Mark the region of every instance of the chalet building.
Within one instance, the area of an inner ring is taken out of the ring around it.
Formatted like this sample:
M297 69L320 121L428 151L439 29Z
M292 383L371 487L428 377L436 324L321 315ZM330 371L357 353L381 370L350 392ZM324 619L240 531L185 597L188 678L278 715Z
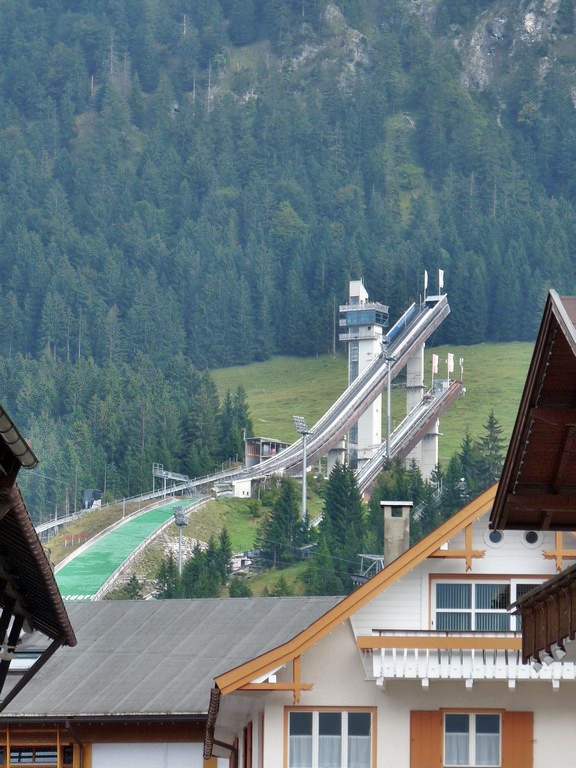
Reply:
M537 666L557 658L576 660L576 567L564 569L574 558L570 555L576 536L576 464L576 297L561 297L551 289L546 304L518 413L491 517L491 525L494 530L532 529L555 538L557 575L519 601L518 610L522 617L523 635L523 660Z
M496 487L480 496L287 643L215 677L205 745L207 755L238 754L238 765L272 768L301 768L305 766L354 766L360 768L438 768L456 766L499 766L503 768L543 768L572 765L570 718L566 714L567 703L576 703L576 669L573 663L555 663L537 670L522 663L519 619L508 610L509 605L555 573L558 555L554 533L521 531L491 532L488 521ZM576 558L576 547L565 556Z

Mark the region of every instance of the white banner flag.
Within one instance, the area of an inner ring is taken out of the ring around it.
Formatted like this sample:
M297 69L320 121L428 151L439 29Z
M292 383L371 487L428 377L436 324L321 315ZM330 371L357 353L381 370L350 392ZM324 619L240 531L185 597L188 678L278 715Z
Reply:
M432 357L432 373L434 374L438 373L439 356L437 354L433 354Z
M440 294L444 286L444 270L439 269L438 272L438 278L439 292Z
M428 287L428 273L426 269L424 272L424 291L426 291Z
M449 373L453 372L454 370L454 356L452 353L448 353L447 360L447 368Z

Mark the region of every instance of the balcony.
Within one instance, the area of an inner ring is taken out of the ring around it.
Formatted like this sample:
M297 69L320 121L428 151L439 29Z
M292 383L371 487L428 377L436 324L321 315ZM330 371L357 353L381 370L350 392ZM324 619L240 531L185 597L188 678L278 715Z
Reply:
M458 680L464 681L467 688L471 688L475 681L494 680L507 681L509 688L514 688L517 680L549 680L556 689L562 680L576 680L576 664L556 662L544 666L537 672L531 665L522 664L522 644L520 632L485 633L481 632L445 632L423 631L403 632L375 631L371 636L357 636L356 641L361 654L367 678L374 680L382 687L388 679L420 680L424 688L428 687L431 681Z

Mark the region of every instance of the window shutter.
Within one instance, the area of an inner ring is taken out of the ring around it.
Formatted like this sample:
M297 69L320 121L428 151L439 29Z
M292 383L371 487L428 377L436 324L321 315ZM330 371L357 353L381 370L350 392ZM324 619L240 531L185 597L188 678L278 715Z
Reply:
M411 711L410 716L410 768L442 768L442 714L438 711Z
M502 768L533 768L533 712L512 712L504 711L502 722Z

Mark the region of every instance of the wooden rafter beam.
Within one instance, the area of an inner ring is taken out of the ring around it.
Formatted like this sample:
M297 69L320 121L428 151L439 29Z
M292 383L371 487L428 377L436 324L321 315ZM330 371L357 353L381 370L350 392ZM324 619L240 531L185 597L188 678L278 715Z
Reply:
M313 690L313 684L309 683L301 683L297 686L294 682L280 683L261 682L263 683L256 683L246 684L238 690L261 690L292 691L296 692L302 690Z
M555 472L553 484L553 490L556 494L562 489L565 479L570 483L572 479L573 475L574 458L576 453L576 426L570 425L565 429L564 439L562 444L560 456Z
M570 409L559 407L555 408L547 407L532 407L529 412L530 418L536 421L542 422L554 426L576 426L576 409Z
M302 682L301 677L301 656L299 655L292 660L292 681L284 682L270 682L266 680L258 683L247 683L241 686L238 690L255 691L293 691L293 696L294 704L298 704L300 700L300 695L302 691L308 691L313 689L313 683Z
M469 558L476 559L483 558L485 555L485 550L468 550L464 549L458 550L444 550L438 549L430 555L430 557L448 559L464 559L468 561Z
M537 494L510 494L507 498L507 503L511 510L532 511L540 512L544 517L547 513L571 511L576 512L576 495L572 494L539 493Z
M464 559L466 563L466 571L471 570L472 564L472 559L477 559L485 557L485 550L476 550L472 549L472 526L468 525L465 529L465 548L460 550L454 549L439 549L430 554L430 557L449 559Z

